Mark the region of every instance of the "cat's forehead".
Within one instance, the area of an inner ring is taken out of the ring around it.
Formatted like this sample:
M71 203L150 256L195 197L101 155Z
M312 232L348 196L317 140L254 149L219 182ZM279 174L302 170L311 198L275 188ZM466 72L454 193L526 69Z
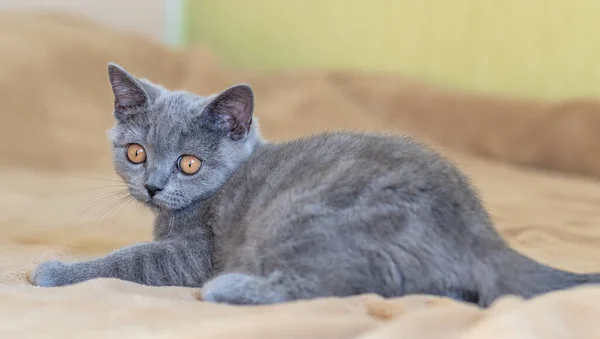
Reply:
M193 95L185 92L168 92L156 99L146 113L149 131L153 134L163 136L171 136L172 138L183 134L188 134L193 125L193 121L197 119L202 113L202 110L209 100L207 98Z
M206 98L194 96L184 93L179 93L175 92L168 96L164 96L157 99L151 108L151 112L148 112L148 128L146 138L148 143L157 148L173 149L177 149L187 144L204 144L202 128L199 126L197 118L202 114L202 110L207 102Z
M210 97L204 97L195 95L187 92L173 91L166 91L155 99L151 106L150 119L154 118L162 122L169 120L176 123L181 121L190 120L199 115L206 104L210 101Z
M159 149L175 149L185 144L202 144L206 142L203 129L198 123L198 117L202 114L202 110L211 99L211 97L203 97L184 92L175 92L165 91L159 96L155 98L150 106L138 116L126 122L118 122L116 128L112 131L111 136L116 143L142 142L146 146Z

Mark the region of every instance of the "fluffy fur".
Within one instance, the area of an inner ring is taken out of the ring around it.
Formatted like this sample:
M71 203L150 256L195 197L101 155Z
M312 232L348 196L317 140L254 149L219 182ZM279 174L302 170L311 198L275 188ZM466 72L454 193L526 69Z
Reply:
M279 144L269 143L261 139L256 118L252 118L254 99L251 87L241 84L209 97L167 90L146 80L136 78L112 63L109 67L109 78L115 97L115 126L110 132L115 169L128 185L131 195L157 213L154 228L155 241L131 246L94 260L74 263L46 262L39 266L32 277L37 286L61 286L101 277L111 277L154 286L172 285L202 287L203 300L235 304L267 304L299 299L372 293L388 297L419 293L448 296L486 306L501 295L514 294L527 297L580 284L600 282L600 276L570 273L540 264L512 250L495 231L488 215L467 179L455 166L433 151L411 139L396 136L345 132L327 133ZM183 174L176 165L180 155L194 155L203 161L200 171L193 175ZM126 148L133 143L143 145L147 154L147 161L137 165L127 160ZM160 189L153 197L147 192L147 184Z

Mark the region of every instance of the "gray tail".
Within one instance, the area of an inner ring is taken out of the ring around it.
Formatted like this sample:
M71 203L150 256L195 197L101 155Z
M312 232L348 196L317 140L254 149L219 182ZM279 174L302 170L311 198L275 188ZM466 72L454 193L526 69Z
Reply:
M535 261L511 249L510 249L500 258L495 258L492 265L486 265L482 273L479 277L481 280L479 286L479 304L482 306L487 306L497 298L506 295L516 295L525 298L530 298L550 292L587 284L600 284L600 273L582 274L567 271L554 268Z

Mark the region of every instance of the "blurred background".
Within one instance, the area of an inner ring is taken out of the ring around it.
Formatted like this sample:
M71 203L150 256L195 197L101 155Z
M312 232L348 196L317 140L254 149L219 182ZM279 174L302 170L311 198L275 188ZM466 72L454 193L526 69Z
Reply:
M29 9L45 9L82 15L112 27L134 31L170 45L182 47L197 44L207 45L233 65L252 69L269 70L296 68L319 68L387 72L391 72L429 81L449 88L526 97L557 99L579 96L596 96L600 87L600 46L594 33L600 29L600 2L593 0L507 0L503 1L483 0L403 0L399 1L377 0L311 0L299 1L255 0L238 2L210 0L1 0L0 10Z
M236 1L202 0L0 0L0 81L6 120L0 130L7 137L21 133L21 127L35 130L64 152L48 153L26 145L4 147L6 163L24 164L12 155L27 152L58 168L84 165L61 156L75 150L78 133L94 135L111 125L110 116L98 113L110 109L110 92L106 82L105 63L117 62L134 73L171 87L208 95L236 82L251 82L258 94L257 114L263 117L267 137L280 140L325 130L343 128L398 131L419 137L451 150L525 166L595 177L600 176L600 160L593 156L600 148L599 138L600 46L593 33L600 29L600 2L593 0L502 0L396 0L315 0L293 1L267 0ZM71 111L85 111L82 116L69 115ZM40 122L56 123L55 130ZM100 162L109 158L104 149ZM78 126L79 133L69 127Z
M519 96L558 99L573 96L596 96L600 87L600 46L593 33L600 29L600 2L593 0L501 0L405 0L397 1L379 0L363 1L357 0L293 1L259 0L236 3L217 1L186 1L185 8L183 43L206 43L236 65L262 69L278 69L292 67L312 67L385 72L392 72L424 80L447 87Z

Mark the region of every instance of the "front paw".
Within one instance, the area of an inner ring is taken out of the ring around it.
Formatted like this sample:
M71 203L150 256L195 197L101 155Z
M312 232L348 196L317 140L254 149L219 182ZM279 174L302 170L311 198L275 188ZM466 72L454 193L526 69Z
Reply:
M53 260L42 263L38 266L33 273L31 279L33 285L41 287L54 287L66 285L68 284L68 265L57 260Z

